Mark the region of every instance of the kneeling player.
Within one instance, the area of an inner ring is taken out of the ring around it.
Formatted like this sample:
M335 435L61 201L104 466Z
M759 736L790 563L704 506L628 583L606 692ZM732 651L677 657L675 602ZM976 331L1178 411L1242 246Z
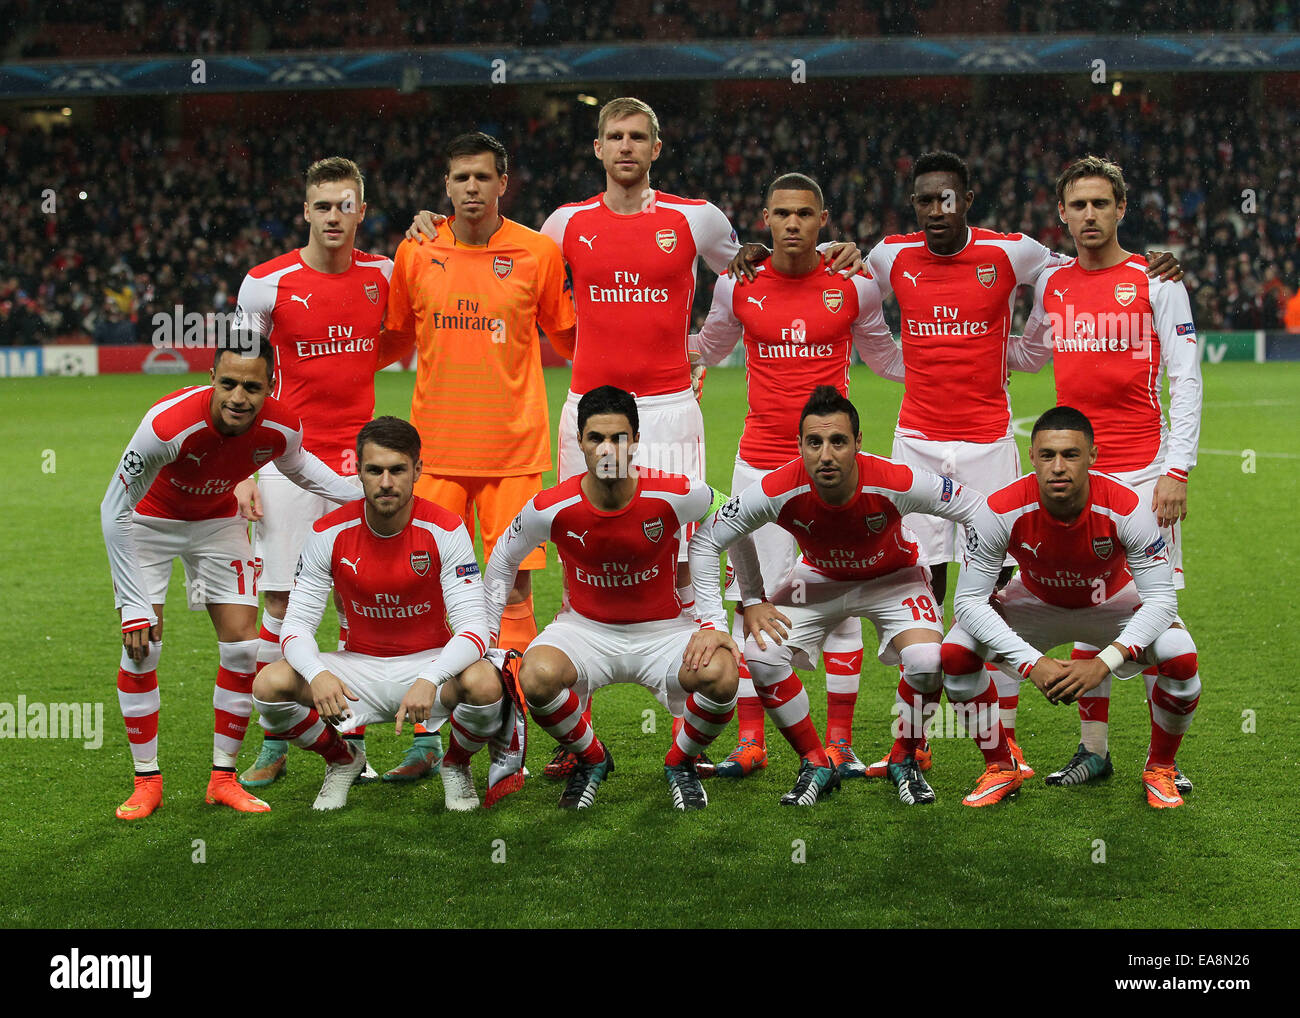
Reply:
M613 759L582 713L593 691L612 682L635 682L647 687L684 723L665 759L665 772L676 809L703 809L708 803L693 762L732 718L736 701L739 650L724 629L702 628L684 616L675 586L678 534L683 526L697 522L713 508L714 492L703 482L679 475L652 472L632 465L639 425L636 401L629 392L605 385L586 393L577 404L578 441L588 469L530 500L495 547L485 574L490 620L499 621L520 562L539 543L550 539L558 548L565 569L566 606L532 642L525 654L519 680L534 720L578 760L558 804L565 809L589 808L599 785L614 771ZM702 649L710 652L708 664L689 668L684 661Z
M967 535L967 556L955 596L956 624L942 647L945 681L958 685L984 680L984 661L996 657L1007 661L1054 703L1072 702L1109 679L1111 673L1127 678L1154 664L1159 672L1151 698L1151 742L1142 779L1151 807L1168 808L1184 804L1175 784L1174 755L1192 720L1201 689L1195 644L1177 619L1177 602L1167 550L1152 512L1132 488L1107 475L1088 472L1097 455L1091 422L1073 407L1057 407L1044 413L1033 427L1031 455L1035 471L990 496ZM1036 649L1079 640L1105 648L1094 658L1059 662ZM996 577L1007 553L1021 565L1019 573L991 603Z
M491 740L492 752L487 806L522 784L524 726L516 695L503 696L503 651L484 661L488 635L481 583L471 541L459 517L412 494L421 468L419 434L408 422L384 416L363 426L357 438L357 459L365 496L317 520L303 549L282 632L283 659L263 668L253 684L254 701L266 732L323 756L327 763L326 776L313 808L332 811L345 805L350 787L366 766L364 749L344 739L328 724L354 726L396 719L398 735L406 718L435 730L451 717L451 739L441 770L448 810L471 810L479 805L470 768L471 755ZM321 654L314 638L332 586L341 594L350 622L346 650Z
M146 818L163 803L157 739L160 704L157 669L161 654L164 603L175 557L183 559L192 603L206 606L218 638L219 665L214 696L213 768L205 799L244 812L266 812L270 807L236 783L235 764L251 710L250 692L255 668L257 584L261 563L253 554L233 493L236 484L270 461L297 485L340 504L355 498L355 489L302 446L301 422L269 394L275 382L273 347L258 333L240 332L215 355L210 386L185 388L160 399L146 414L123 457L101 505L101 520L121 622L122 653L116 683L135 769L134 792L115 812L121 820Z
M889 771L905 804L933 803L934 796L915 759L924 723L924 705L939 698L941 625L915 541L902 523L904 513L921 512L968 524L983 503L982 495L931 472L862 453L856 408L832 386L818 386L802 410L799 426L800 457L771 473L726 503L692 540L691 565L703 618L720 627L725 620L718 592L718 554L735 543L733 560L744 599L747 663L766 710L802 758L798 782L782 803L810 805L839 782L809 716L808 698L791 665L812 669L827 636L849 616L871 619L880 636L878 656L882 663L903 665L898 691L902 732L891 754ZM986 759L987 770L965 803L984 806L1019 788L1020 778L995 713L996 698L986 682L982 690L948 690L950 701L969 701L977 723L978 743ZM803 553L770 604L764 600L764 582L749 534L773 522L798 538ZM1006 790L994 796L985 790L995 784Z

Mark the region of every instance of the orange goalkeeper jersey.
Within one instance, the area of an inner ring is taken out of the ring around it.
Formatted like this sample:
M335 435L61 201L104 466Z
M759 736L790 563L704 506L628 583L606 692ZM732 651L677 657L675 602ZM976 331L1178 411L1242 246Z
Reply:
M538 326L551 336L574 330L575 314L560 248L548 238L506 218L484 247L457 243L448 220L434 240L421 244L405 239L397 249L384 327L399 349L418 348L417 375L410 419L421 435L424 472L452 476L510 476L545 472L552 467L546 392L542 372Z

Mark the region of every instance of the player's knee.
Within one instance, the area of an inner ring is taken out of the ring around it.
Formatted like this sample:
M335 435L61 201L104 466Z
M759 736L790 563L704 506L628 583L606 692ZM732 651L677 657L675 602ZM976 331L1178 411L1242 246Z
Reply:
M699 689L712 700L727 700L736 695L739 678L737 666L731 654L726 652L715 652L709 662L698 670Z
M499 701L505 691L500 674L494 666L484 659L480 659L469 666L457 677L463 694L463 701L475 706L488 705Z
M564 687L564 670L560 663L551 654L525 653L520 669L519 679L525 698L531 702L543 702L554 698Z
M1160 635L1155 642L1154 650L1158 664L1158 671L1161 676L1178 681L1188 681L1198 674L1198 659L1196 645L1187 630L1179 628L1170 628Z
M294 671L287 661L281 659L266 665L255 677L252 686L252 697L265 702L275 702L285 699L292 690Z
M921 692L933 692L940 688L942 681L942 659L941 646L938 642L910 644L899 651L904 677L911 686Z
M982 674L984 670L984 660L971 649L959 643L949 642L944 642L941 647L940 656L942 672L948 676L962 676L978 673Z
M265 611L274 617L283 620L288 605L289 595L288 591L264 591L264 605Z

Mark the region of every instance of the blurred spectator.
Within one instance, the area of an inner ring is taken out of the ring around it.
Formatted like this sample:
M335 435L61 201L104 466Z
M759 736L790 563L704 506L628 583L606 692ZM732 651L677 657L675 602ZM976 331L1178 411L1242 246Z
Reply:
M1297 292L1289 301L1286 306L1285 319L1286 332L1300 333L1300 292Z
M972 224L1027 233L1059 252L1072 250L1056 214L1054 180L1069 159L1090 152L1107 154L1125 168L1131 199L1119 239L1132 251L1172 247L1183 261L1199 328L1280 328L1290 295L1296 292L1300 193L1292 167L1300 163L1300 110L1274 105L1266 116L1243 116L1223 103L1174 112L1150 102L1139 119L1102 103L1086 110L1068 109L1028 89L1016 104L914 105L863 101L851 82L821 107L770 108L760 103L734 104L719 116L704 97L683 92L671 103L658 102L665 147L651 178L665 192L708 197L727 213L744 239L762 239L762 190L777 173L796 169L814 174L825 189L833 237L853 239L865 250L886 234L916 229L908 198L914 159L929 148L951 148L969 161L975 198ZM598 193L604 176L591 151L595 109L557 102L549 118L494 108L491 124L459 109L324 121L307 115L266 128L215 123L178 138L163 138L150 129L112 132L69 128L0 131L0 165L9 180L43 181L56 191L58 213L46 216L21 188L0 190L0 299L12 302L4 335L90 336L108 295L146 343L155 312L228 310L247 268L305 242L301 176L311 160L334 152L357 159L366 175L367 215L357 238L360 249L392 254L413 212L424 206L446 211L441 163L433 157L452 136L474 127L496 131L511 155L511 185L502 205L507 215L536 229L556 206ZM712 279L702 271L696 312L707 312ZM575 8L559 0L548 0L548 25ZM1243 213L1240 196L1247 187L1257 194L1258 209ZM1209 148L1201 139L1230 137L1231 146ZM1022 289L1017 320L1022 321L1029 292ZM30 316L11 309L26 301ZM770 0L750 0L751 12Z

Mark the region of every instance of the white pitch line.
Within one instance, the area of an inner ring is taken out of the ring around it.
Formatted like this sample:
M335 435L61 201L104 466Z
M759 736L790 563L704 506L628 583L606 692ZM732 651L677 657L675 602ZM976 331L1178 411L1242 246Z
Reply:
M1234 408L1257 407L1289 406L1296 405L1296 401L1288 400L1257 400L1255 401L1215 402L1206 402L1202 404L1204 408Z
M1199 452L1204 454L1223 455L1235 457L1242 457L1248 450L1225 450L1200 448ZM1283 453L1260 452L1251 450L1251 452L1255 457L1290 459L1295 460L1300 459L1300 454Z

